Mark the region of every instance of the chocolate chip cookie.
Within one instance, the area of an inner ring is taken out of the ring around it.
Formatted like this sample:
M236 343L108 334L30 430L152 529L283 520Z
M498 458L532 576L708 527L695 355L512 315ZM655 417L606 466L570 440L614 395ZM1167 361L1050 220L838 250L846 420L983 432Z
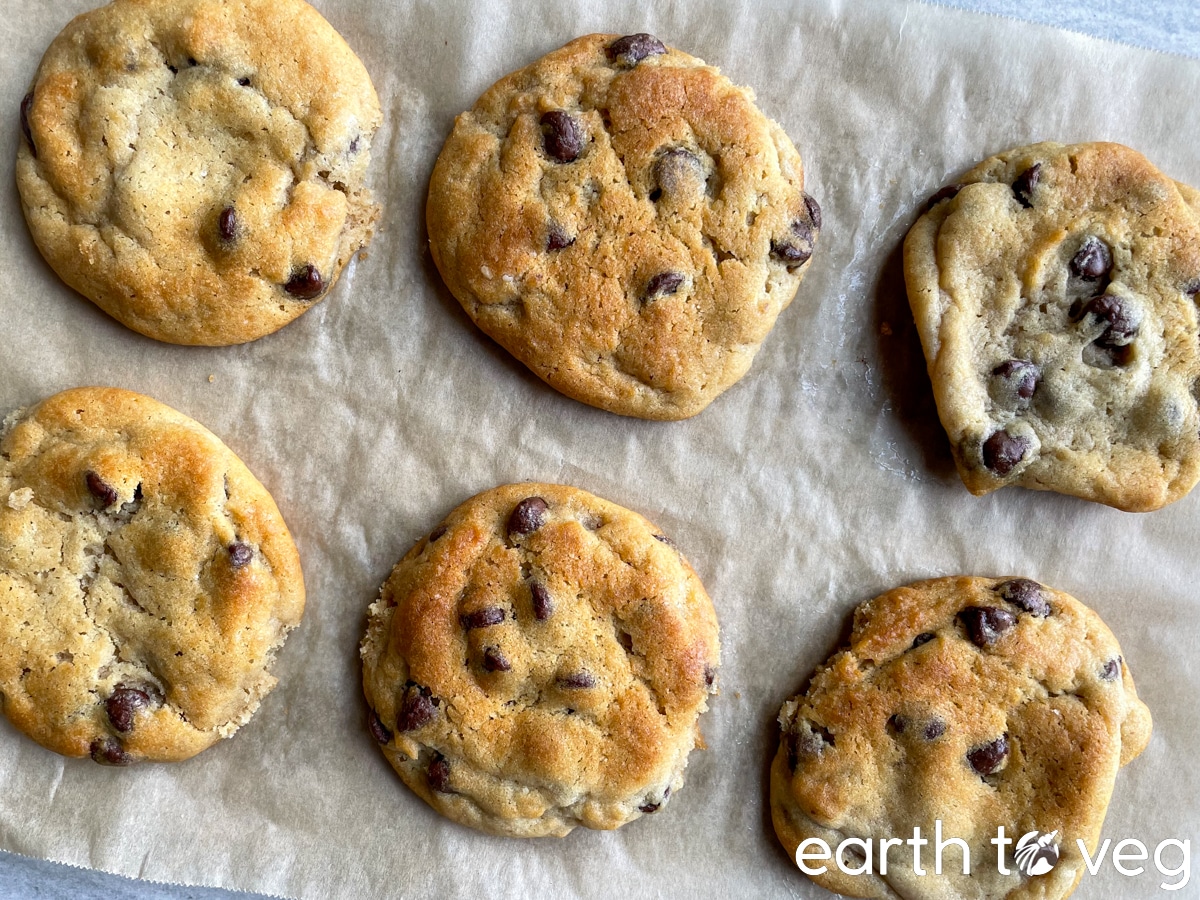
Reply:
M66 283L129 327L154 338L180 344L223 345L251 341L283 327L323 297L352 256L370 241L378 211L364 185L372 136L382 117L367 71L334 29L303 0L117 0L73 20L51 45L19 110L23 134L15 167L22 205L37 247Z
M690 750L701 745L697 721L713 691L719 652L717 621L701 582L674 545L643 517L585 492L565 486L527 483L498 487L466 501L415 546L394 569L371 608L362 653L370 732L404 782L436 810L455 821L492 833L511 836L563 836L579 825L606 830L660 810L681 787Z
M848 838L841 867L833 860L810 862L816 882L836 892L858 897L1062 898L1071 893L1085 867L1076 841L1095 849L1118 769L1142 753L1151 735L1150 715L1138 695L1117 641L1097 615L1074 598L1027 579L951 577L921 582L888 592L856 609L849 647L833 656L814 676L806 692L786 702L780 712L781 742L771 770L771 810L776 833L791 856L806 839L821 839L833 852ZM1049 874L1024 875L1014 866L1013 844L1030 831L1054 835L1062 856ZM939 876L933 872L938 821L943 842L955 837L967 847L970 876L963 876L963 851L948 844ZM879 839L912 840L917 827L930 843L916 862L911 844L890 847L884 868ZM1010 842L1001 867L996 843L1002 825Z
M925 352L939 412L964 483L976 495L1010 484L1061 492L1131 511L1153 510L1184 496L1200 477L1200 415L1197 410L1200 351L1196 299L1200 286L1200 218L1196 192L1167 178L1134 150L1108 142L1066 146L1046 142L992 157L934 197L905 240L904 267L909 297Z
M697 413L744 375L779 313L790 303L810 261L821 224L820 206L805 193L802 160L783 130L757 110L749 90L734 86L714 68L645 34L584 36L493 85L456 123L433 171L426 214L433 257L450 290L479 327L553 387L573 398L617 413L651 419L681 419Z
M111 765L186 759L233 733L249 719L276 681L267 670L289 630L300 622L305 590L295 545L270 495L228 448L199 424L153 399L116 388L82 388L66 391L6 418L0 438L0 707L16 727L53 752Z

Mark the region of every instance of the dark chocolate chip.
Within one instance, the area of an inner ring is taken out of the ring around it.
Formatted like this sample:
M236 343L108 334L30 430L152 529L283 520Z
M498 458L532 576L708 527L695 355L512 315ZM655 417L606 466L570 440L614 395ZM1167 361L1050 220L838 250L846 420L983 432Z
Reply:
M178 73L178 68L171 64L167 62L167 67L172 74L174 75Z
M967 759L970 765L978 774L985 776L994 774L1004 766L1009 753L1008 735L1003 735L993 742L975 748L968 752Z
M993 377L1001 379L1020 399L1025 400L1032 398L1040 379L1041 373L1039 368L1030 361L1017 359L1009 359L997 366L992 373Z
M507 531L510 536L517 535L527 535L541 528L545 523L546 515L548 511L548 504L543 498L534 496L526 498L518 503L509 517L507 524Z
M553 600L547 588L541 583L537 581L532 581L530 587L533 611L536 619L543 622L553 614L555 608Z
M348 147L349 153L354 154L358 152L360 145L360 136L355 136L351 141Z
M427 776L429 787L434 791L440 793L451 793L450 778L451 771L448 761L440 754L435 754L428 767Z
M1041 163L1037 163L1021 173L1012 184L1012 189L1019 202L1026 208L1032 208L1032 195L1040 180Z
M715 681L716 673L712 667L706 667L704 677L706 687L712 687Z
M1086 280L1096 280L1108 274L1112 266L1112 255L1108 246L1102 239L1092 236L1083 243L1071 261L1070 268L1073 275Z
M1044 617L1050 614L1051 608L1044 596L1042 586L1033 580L1022 578L1016 578L998 584L995 589L1005 600L1018 606L1025 611L1039 617Z
M896 734L903 734L908 724L906 718L898 714L893 714L888 719L886 725L888 730Z
M20 106L20 123L22 132L29 146L33 157L37 158L37 149L32 136L29 120L29 114L34 98L34 94L31 90L22 100Z
M193 57L188 57L187 63L190 67L194 67L198 64L196 59Z
M247 544L240 542L234 542L227 548L230 564L232 568L237 569L241 568L249 564L253 558L253 549Z
M933 717L926 725L923 734L924 738L928 741L932 741L942 736L946 730L946 724L941 718Z
M936 636L936 634L932 632L925 632L917 635L913 641L910 649L914 649L933 640Z
M639 33L621 37L611 43L606 49L606 54L609 60L628 66L633 66L647 57L666 53L666 47L655 37L647 33Z
M575 238L569 235L561 226L556 223L551 223L548 230L547 247L547 251L555 251L567 248L575 243Z
M251 81L249 77L242 77L237 80L237 82L240 86L247 87L250 85Z
M321 275L317 268L310 264L294 270L293 274L285 286L285 290L295 298L303 300L315 299L324 291L325 285Z
M92 742L89 749L91 758L96 762L102 765L113 766L125 766L130 764L134 761L124 750L119 741L111 738L98 738Z
M238 220L236 212L232 206L228 206L223 209L218 218L218 232L222 240L227 243L233 242L237 236L238 228Z
M1197 295L1200 294L1200 279L1187 283L1182 289L1183 292L1191 296L1193 300L1197 300Z
M505 609L498 607L486 607L470 613L465 613L460 616L461 625L466 630L480 629L497 625L503 622L506 617Z
M590 673L586 671L582 671L558 677L558 683L560 687L571 689L585 689L595 687L596 683L595 677Z
M483 667L485 671L492 672L506 672L511 670L512 666L499 648L493 647L487 647L484 652L483 659Z
M1099 674L1100 679L1107 681L1112 681L1117 679L1121 672L1121 657L1118 656L1106 662Z
M1081 315L1095 315L1100 321L1108 323L1108 327L1096 341L1100 346L1114 347L1128 344L1138 331L1139 322L1134 312L1119 298L1110 294L1102 294L1088 300L1081 310Z
M583 149L584 137L580 127L572 116L561 110L553 110L543 114L540 120L543 136L543 146L548 156L562 163L570 163L577 159Z
M943 187L933 194L929 199L926 205L926 211L932 210L937 205L943 201L954 198L961 190L964 185L958 184L952 184Z
M448 529L446 525L443 524L436 527L430 534L428 540L429 544L435 542L445 535Z
M667 801L671 792L670 786L667 786L664 791L661 800L654 801L647 797L647 802L638 808L641 812L649 814L658 811Z
M817 201L810 195L803 193L804 204L813 228L819 231L822 226L822 213L821 208Z
M664 535L658 534L653 534L654 538L662 543L666 544L669 546L674 547L676 546L673 540L668 537Z
M90 493L102 502L102 508L107 508L113 505L118 500L118 494L115 488L109 485L96 473L89 470L86 474L86 483Z
M639 811L643 813L650 814L658 811L661 807L661 802L647 802L646 804L639 807Z
M136 713L150 705L150 698L148 694L140 689L118 686L106 701L105 706L108 717L113 726L118 732L127 733L133 730Z
M388 729L376 711L371 710L368 720L368 726L371 733L378 743L382 745L388 744L392 739L393 735L390 729Z
M801 220L797 220L792 223L789 235L785 238L772 240L770 246L771 256L791 267L801 265L809 260L812 256L814 244L814 236L813 231L809 224Z
M396 718L396 730L402 732L417 730L433 720L436 715L436 704L428 689L411 683L406 688Z
M656 275L650 279L646 286L643 296L643 300L649 302L664 296L675 294L685 280L685 276L677 272L665 272Z
M658 201L664 193L671 196L684 192L690 182L698 185L703 179L704 175L700 160L689 150L682 148L673 148L660 154L655 161L653 168L654 188L649 196L650 201Z
M996 607L971 606L964 609L958 614L967 629L971 639L978 647L987 647L997 642L1001 636L1017 623L1016 616L1006 610Z
M1001 477L1006 476L1023 460L1032 446L1028 438L1020 435L1014 436L1002 429L993 433L983 444L982 455L984 465L990 470Z
M823 752L825 748L835 746L835 738L828 729L806 720L800 725L801 730L790 732L786 735L786 741L790 769L795 770L800 757L818 755Z

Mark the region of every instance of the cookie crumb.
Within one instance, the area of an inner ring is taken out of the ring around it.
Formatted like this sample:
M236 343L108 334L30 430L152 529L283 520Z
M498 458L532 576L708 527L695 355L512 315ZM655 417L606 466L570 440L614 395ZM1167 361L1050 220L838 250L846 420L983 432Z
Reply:
M8 505L12 510L20 511L24 509L32 502L34 495L32 488L24 487L10 493L8 499Z

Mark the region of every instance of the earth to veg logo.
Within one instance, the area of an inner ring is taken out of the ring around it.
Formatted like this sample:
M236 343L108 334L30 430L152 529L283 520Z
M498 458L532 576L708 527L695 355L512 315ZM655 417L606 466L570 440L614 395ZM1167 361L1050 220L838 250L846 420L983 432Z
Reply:
M1058 862L1060 857L1059 846L1054 841L1058 831L1043 835L1036 831L1031 831L1022 836L1016 844L1015 855L1015 864L1019 871L1030 877L1043 875L1051 871Z

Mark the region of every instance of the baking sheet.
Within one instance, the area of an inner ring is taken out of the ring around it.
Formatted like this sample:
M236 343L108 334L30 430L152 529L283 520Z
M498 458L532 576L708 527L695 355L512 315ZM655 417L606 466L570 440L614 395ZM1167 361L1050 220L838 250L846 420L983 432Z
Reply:
M995 18L905 2L613 3L496 3L328 1L316 4L363 59L378 88L387 120L375 143L374 183L386 213L368 258L348 270L327 300L281 332L244 347L203 349L162 345L129 331L63 286L31 244L10 177L0 191L0 410L27 404L76 384L112 384L149 394L196 418L228 442L272 492L298 540L309 593L308 614L278 660L279 686L240 734L186 763L114 770L54 756L0 722L0 849L157 880L311 897L416 896L829 896L802 877L774 839L765 798L778 706L836 646L855 604L908 580L945 574L1027 575L1074 594L1099 612L1116 632L1156 726L1149 750L1120 775L1103 836L1147 843L1200 837L1200 773L1192 762L1200 671L1194 652L1200 494L1141 517L1063 497L1012 489L973 499L958 482L934 408L900 278L899 243L925 197L984 156L1032 140L1118 140L1140 149L1173 178L1200 185L1200 147L1187 124L1200 92L1200 63ZM440 282L426 250L422 209L430 169L455 116L494 80L584 32L649 30L755 88L760 106L794 138L825 219L813 268L744 379L694 420L657 424L615 417L556 395L475 329ZM612 832L524 842L483 836L441 819L400 784L364 729L357 649L367 607L396 559L451 508L480 489L521 478L569 482L646 514L676 540L710 590L723 628L722 693L702 722L709 750L692 754L686 786L663 812ZM15 112L47 43L89 0L9 0L0 19L0 107L11 111L0 157L12 160L19 135ZM1079 887L1077 898L1160 896L1153 861L1141 877L1123 877L1108 863Z

